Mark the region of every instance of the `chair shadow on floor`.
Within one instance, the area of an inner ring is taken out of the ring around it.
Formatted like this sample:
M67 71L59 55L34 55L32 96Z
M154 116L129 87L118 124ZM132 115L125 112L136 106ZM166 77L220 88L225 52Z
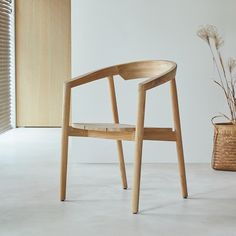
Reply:
M221 212L225 215L232 215L236 218L236 197L234 193L230 194L234 186L230 185L222 188L217 188L210 190L202 192L195 193L191 195L189 195L188 199L175 200L171 200L164 203L161 203L153 207L148 208L144 208L144 209L140 211L140 215L158 215L163 213L163 210L168 209L166 210L171 211L171 207L173 210L180 209L178 210L185 209L187 213L193 211L197 208L201 210L201 215L207 215L211 212ZM223 196L222 192L223 193L228 193ZM177 212L173 211L173 215Z

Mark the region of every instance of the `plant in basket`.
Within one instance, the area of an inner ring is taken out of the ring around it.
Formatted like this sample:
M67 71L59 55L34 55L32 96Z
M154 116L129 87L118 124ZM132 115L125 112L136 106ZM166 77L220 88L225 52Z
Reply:
M228 60L224 60L220 50L224 42L222 38L219 34L216 27L212 25L203 26L198 30L197 35L207 43L210 49L219 77L219 79L214 81L222 90L229 110L229 114L225 114L221 113L219 115L212 118L212 122L214 125L214 143L212 161L212 168L219 170L230 170L236 171L236 77L234 73L234 70L236 66L236 60L229 58ZM222 123L215 123L214 119L218 117L223 117L228 122Z

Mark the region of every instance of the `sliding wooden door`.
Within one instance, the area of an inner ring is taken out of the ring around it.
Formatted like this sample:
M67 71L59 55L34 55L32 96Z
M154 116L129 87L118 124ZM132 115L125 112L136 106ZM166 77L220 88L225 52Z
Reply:
M16 8L16 92L17 114L17 126L43 126L48 127L61 125L62 94L63 88L63 82L71 78L71 4L70 0L15 0Z

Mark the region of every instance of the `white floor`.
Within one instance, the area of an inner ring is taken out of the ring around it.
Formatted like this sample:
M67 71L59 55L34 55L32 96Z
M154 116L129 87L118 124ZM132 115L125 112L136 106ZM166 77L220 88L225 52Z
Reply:
M189 199L185 200L181 198L176 164L143 164L140 210L140 214L134 215L130 212L131 189L123 190L120 181L118 168L117 164L78 164L78 160L70 160L69 170L68 201L64 202L59 202L59 129L53 129L46 132L42 129L19 129L11 131L0 136L0 236L31 236L78 235L82 236L91 235L103 236L140 235L150 236L181 235L202 236L206 235L223 236L236 236L236 173L213 171L208 164L188 164L187 169L189 192ZM127 164L127 171L129 183L131 183L132 171L132 164Z

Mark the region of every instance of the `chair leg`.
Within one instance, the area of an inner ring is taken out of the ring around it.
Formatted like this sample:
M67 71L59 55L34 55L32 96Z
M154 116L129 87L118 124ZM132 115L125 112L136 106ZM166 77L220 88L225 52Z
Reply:
M71 88L66 84L65 83L64 90L63 110L63 123L62 128L61 153L61 167L60 186L61 184L60 199L62 201L64 201L66 197L66 188L67 172L68 152L68 144L69 140L68 129L70 117L71 110L70 109Z
M143 142L142 138L140 138L136 140L135 146L135 150L134 169L133 183L132 202L132 210L133 214L136 214L138 212L139 208L139 201L140 187L141 173L142 155L142 148Z
M61 160L61 187L60 200L63 201L66 199L66 188L67 176L67 172L68 154L68 143L69 139L68 135L64 135L64 137L62 139L62 143Z
M139 202L140 184L141 174L142 154L143 139L144 125L145 109L146 91L140 87L139 91L138 112L136 129L135 134L135 146L134 167L133 185L132 198L132 211L135 215L138 212L139 208Z
M182 194L183 198L187 198L188 194L187 189L186 175L185 170L185 165L183 148L182 141L181 128L179 111L178 100L176 85L176 83L175 79L172 79L170 82L171 93L172 101L172 106L174 122L174 125L176 133L176 144L178 159L178 165L180 177L181 184L182 190Z
M181 135L178 139L177 137L176 145L178 158L178 164L180 179L181 183L182 193L183 198L187 198L188 197L187 186L186 177L185 166L184 155L183 151L182 140Z
M122 183L123 187L123 189L127 189L127 181L126 174L125 165L123 151L122 142L123 141L119 140L117 142L118 155L119 159L119 165L121 176Z

